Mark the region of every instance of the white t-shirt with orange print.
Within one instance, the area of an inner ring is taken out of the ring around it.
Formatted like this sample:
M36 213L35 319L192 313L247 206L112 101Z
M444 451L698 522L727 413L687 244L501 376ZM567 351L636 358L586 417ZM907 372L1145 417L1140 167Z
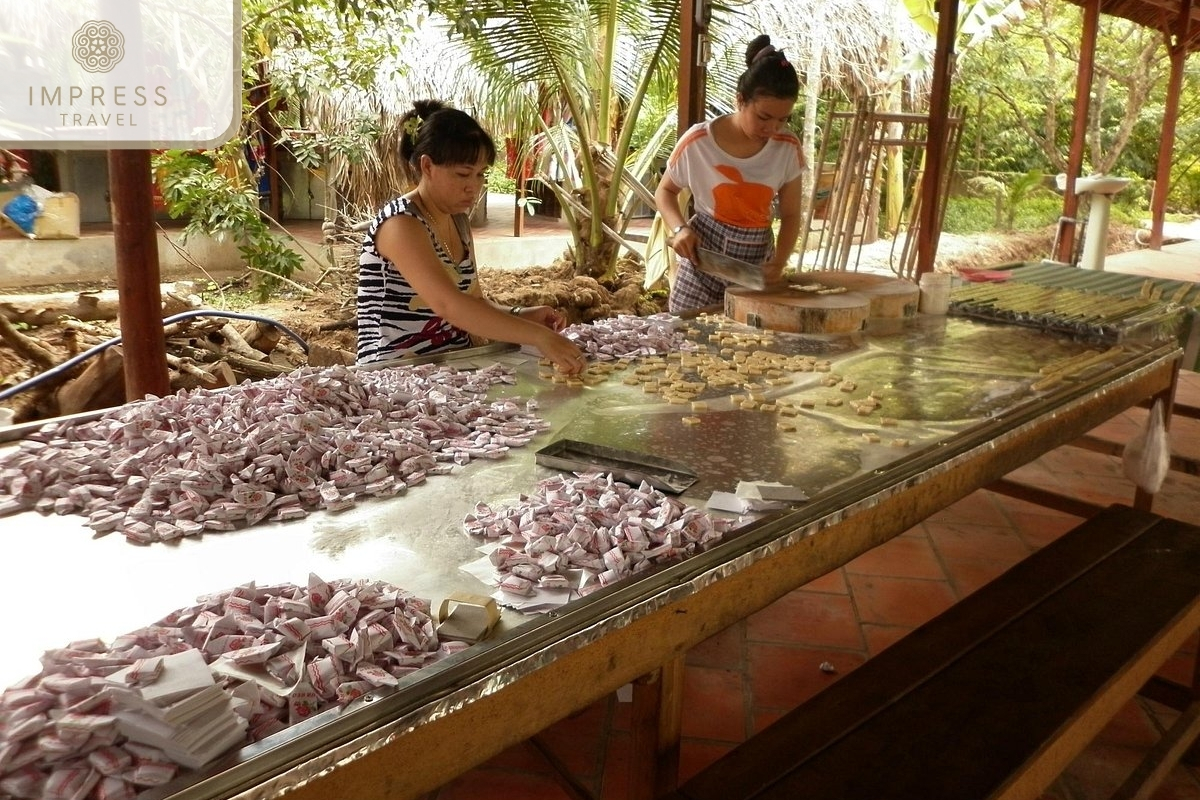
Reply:
M705 121L690 127L679 140L668 161L666 174L676 185L691 189L695 211L709 215L724 224L745 228L765 228L771 224L771 204L783 186L801 175L803 160L799 139L790 131L783 130L775 134L758 153L747 158L739 158L729 155L716 144L711 131L711 122Z

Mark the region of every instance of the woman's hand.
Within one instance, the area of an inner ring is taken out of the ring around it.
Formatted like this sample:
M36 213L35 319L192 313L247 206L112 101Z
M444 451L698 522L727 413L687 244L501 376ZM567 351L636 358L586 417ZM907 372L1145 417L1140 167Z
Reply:
M540 305L541 306L526 307L520 312L520 316L524 318L542 325L556 332L563 330L567 325L566 317L557 310L550 306Z
M699 237L691 227L685 224L681 229L668 240L670 245L677 255L694 263L699 262L697 249L700 243Z
M770 261L764 262L762 266L763 276L765 285L770 288L776 288L784 286L787 282L783 275L785 262L773 259Z
M539 338L535 345L540 352L555 365L556 369L566 374L573 375L580 373L586 368L587 358L573 342L547 327L544 331L545 335Z

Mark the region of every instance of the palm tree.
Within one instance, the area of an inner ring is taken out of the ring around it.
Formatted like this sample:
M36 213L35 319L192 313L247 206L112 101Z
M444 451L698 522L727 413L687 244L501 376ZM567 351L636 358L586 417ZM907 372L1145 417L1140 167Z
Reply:
M674 128L673 106L646 100L674 77L678 53L678 0L648 0L636 4L609 0L462 0L458 13L483 22L463 39L491 94L486 103L533 120L538 130L528 154L536 166L535 175L543 180L559 201L572 232L577 274L603 277L614 272L620 247L632 248L621 236L638 197L638 186L661 156Z

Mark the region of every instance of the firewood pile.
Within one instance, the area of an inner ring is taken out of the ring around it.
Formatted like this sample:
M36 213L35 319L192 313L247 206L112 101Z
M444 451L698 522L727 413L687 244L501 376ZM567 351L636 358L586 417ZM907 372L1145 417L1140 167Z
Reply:
M164 325L167 364L171 389L218 388L289 373L301 365L353 364L353 355L340 349L311 345L309 354L271 322L228 318L215 311L213 316L197 316ZM0 351L10 350L10 357L0 359L0 389L6 389L62 366L71 359L121 335L116 290L93 292L0 296ZM115 344L1 402L13 411L17 423L111 407L126 402L122 344ZM189 281L162 287L163 319L190 311L203 310L203 303Z

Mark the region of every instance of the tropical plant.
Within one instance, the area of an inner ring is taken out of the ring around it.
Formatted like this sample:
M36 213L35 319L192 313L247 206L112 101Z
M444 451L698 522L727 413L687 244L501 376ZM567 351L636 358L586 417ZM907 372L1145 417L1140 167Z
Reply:
M459 0L452 9L443 3L440 12L482 22L462 37L491 94L484 106L508 109L508 116L532 120L537 129L527 139L523 156L556 198L572 231L576 273L602 277L614 271L621 246L640 253L621 236L639 197L637 186L650 176L665 151L674 127L673 106L647 101L648 95L673 77L678 55L678 0L651 0L636 4L607 0Z
M265 298L298 269L303 259L271 227L279 224L261 211L258 184L267 165L259 161L257 173L251 175L245 154L257 147L289 146L300 165L311 167L335 157L352 160L364 157L376 131L370 118L357 119L353 130L331 132L305 131L303 111L307 99L335 88L373 86L395 43L413 30L404 13L411 3L367 2L363 0L243 0L242 9L243 124L234 139L217 149L201 152L168 151L156 157L153 165L170 215L188 218L184 236L201 232L236 241L247 267L254 274L257 293ZM364 28L375 32L364 37Z
M968 194L979 197L990 197L995 204L995 212L994 227L1010 231L1014 229L1016 218L1021 207L1029 200L1039 195L1054 196L1052 191L1044 185L1044 174L1039 170L1032 170L1026 173L1015 175L1006 180L999 176L989 175L978 175L968 179L966 183Z

